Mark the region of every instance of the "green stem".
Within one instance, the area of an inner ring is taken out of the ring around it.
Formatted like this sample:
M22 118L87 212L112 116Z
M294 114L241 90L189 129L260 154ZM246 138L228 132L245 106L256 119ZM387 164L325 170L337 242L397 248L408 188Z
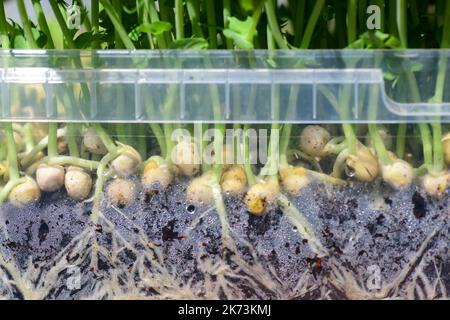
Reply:
M379 99L380 93L379 95L380 88L377 86L372 86L370 89L369 100L371 104L369 107L369 120L374 121L368 124L369 134L373 145L375 149L379 160L383 166L391 164L392 162L391 158L390 158L376 124L374 123L376 121L378 109ZM382 61L382 55L376 51L374 61L374 66L379 67Z
M43 31L47 38L47 43L46 45L48 49L54 49L55 47L50 31L48 25L44 12L44 11L41 5L41 1L39 0L32 0L33 5L34 9L40 29Z
M280 29L278 25L278 23L276 15L276 5L275 0L267 0L265 4L266 13L270 30L271 30L277 44L280 49L289 49L289 48L284 39ZM324 0L318 0L320 1L318 2L322 1Z
M274 88L274 104L275 102L274 111L274 117L275 121L271 126L271 130L269 148L269 166L270 170L272 179L276 179L277 177L279 162L279 144L280 144L278 135L280 126L278 122L279 118L280 108L280 88L277 84ZM267 42L269 50L274 50L275 46L273 34L270 27L267 25Z
M99 0L91 0L91 10L92 28L93 34L94 36L98 34L99 32ZM91 47L94 49L99 49L99 41L95 40L96 41L92 41L92 43Z
M11 182L12 181L18 179L19 179L19 170L17 158L17 152L15 143L14 139L14 135L12 125L11 123L4 123L4 127L6 136L7 154L9 174L9 178Z
M11 191L17 186L20 184L25 182L27 178L23 177L24 178L11 179L10 177L10 179L6 185L1 189L0 194L0 204L4 202L8 196Z
M118 21L120 24L121 25L123 25L122 20L122 13L121 0L112 0L112 6L114 10L117 17ZM114 29L115 47L116 49L120 49L124 48L124 45L121 39L121 36L117 28Z
M222 160L223 158L223 142L225 134L225 128L226 130L225 124L215 124L214 148L215 156L215 163L213 167L214 173L219 182L222 174L223 166Z
M78 125L73 123L68 123L67 126L67 133L66 138L68 143L69 153L71 156L75 157L79 157L80 155L78 144L76 140L77 134L78 133L77 129Z
M102 125L94 123L92 125L96 131L96 132L110 154L117 154L117 147L112 140L106 131L102 126Z
M368 1L371 1L369 0L359 0L358 3L359 4L358 9L358 27L357 34L360 34L366 31L367 27L366 28L367 20L367 13L366 11L368 7Z
M66 22L60 10L57 0L49 0L50 5L57 21L60 27L66 42L69 46L69 48L75 48L75 43L73 39L73 35L71 31L67 28Z
M348 35L343 32L341 32L341 30L345 30L347 27L347 12L346 8L343 4L339 2L339 3L340 4L336 3L335 10L335 33L334 35L336 39L338 48L343 48L346 46Z
M6 160L5 159L7 155L7 148L5 144L0 144L0 161Z
M402 49L407 47L407 25L406 0L396 0L395 6L395 11L397 14L397 19L396 23ZM396 140L396 147L397 155L400 159L404 158L405 148L405 144L406 140L405 137L407 128L405 123L400 123L398 129L398 134ZM392 11L390 14L394 14Z
M8 32L8 24L6 20L5 12L4 7L4 3L5 2L1 1L0 10L0 27L1 45L3 49L8 49L10 48L10 44Z
M389 11L389 22L388 20L389 26L389 33L394 36L398 36L397 17L397 5L396 1L389 1L388 4L389 8L388 13Z
M432 121L431 125L433 136L433 170L439 173L443 171L445 167L443 151L442 142L442 128L439 117L435 117Z
M37 154L48 146L49 141L49 137L47 136L46 136L34 146L32 150L25 155L24 156L20 162L20 164L24 167L28 166L34 159L34 158ZM66 135L67 130L68 129L64 128L63 129L59 129L57 132L57 138L62 137Z
M308 22L300 47L300 49L305 49L309 47L314 30L318 20L322 12L323 8L325 4L325 0L317 0L314 5L314 7Z
M159 124L156 123L152 123L149 125L156 139L161 150L161 155L164 159L166 157L167 153L166 143L164 140L164 134Z
M170 12L168 6L166 5L166 1L158 1L159 7L159 14L162 21L165 21L171 23L171 25L174 25L174 19L171 19L171 13L173 13L173 8L170 8ZM162 35L165 39L167 45L169 45L172 41L172 36L170 32L164 32Z
M244 135L244 168L247 178L249 186L255 185L256 181L251 165L250 161L249 146L250 143L249 138L248 132L250 128L250 124L245 124L243 129Z
M137 126L137 133L138 137L137 146L139 152L145 159L147 155L147 150L146 135L145 126L141 124Z
M300 49L306 49L310 46L312 35L316 26L324 5L324 1L320 0L315 2L315 4L311 15L306 26L305 33L300 45ZM300 89L299 85L292 85L288 105L287 118L289 119L294 114L297 103L298 96ZM285 156L287 152L288 147L292 130L292 124L286 124L283 129L282 135L282 139L280 149L281 156Z
M429 170L432 168L433 162L432 138L428 124L423 123L419 123L419 128L423 145L424 164Z
M200 25L199 14L199 9L198 4L199 2L195 0L186 0L186 5L189 17L191 21L192 32L194 36L204 38L202 30Z
M416 27L420 24L420 17L417 5L417 1L415 0L410 0L410 4L411 18L413 26Z
M295 32L294 42L294 46L298 47L300 46L302 37L303 37L304 21L306 6L306 1L304 0L297 0L298 1L295 1L296 5L295 16L295 22L294 26Z
M22 22L26 40L32 49L37 49L38 47L35 40L32 32L31 21L28 16L24 2L24 0L17 0L17 4L20 17Z
M147 1L145 2L146 6L146 10L147 10L150 17L150 22L152 23L160 21L159 15L154 3L154 1ZM157 42L160 49L164 49L167 48L167 42L163 34L160 34L156 36Z
M95 185L95 189L94 191L93 202L91 219L94 223L98 220L100 213L101 215L100 208L102 200L102 194L105 181L105 176L108 163L114 159L116 155L115 154L107 153L101 160L98 166L96 171L97 179Z
M230 0L223 0L223 19L224 29L228 28L229 24L229 18L231 15L231 7ZM233 43L231 39L225 37L226 45L227 49L232 49L233 47Z
M348 0L348 24L347 31L348 43L353 43L357 38L357 15L358 1L356 0Z
M382 33L385 29L385 16L384 18L385 7L386 3L385 5L386 0L369 0L369 3L374 5L380 8L381 13L380 18L380 27L381 25L380 31L382 31ZM366 22L365 21L361 28L366 28ZM368 7L364 7L365 10ZM361 5L361 3L358 4ZM389 1L392 2L394 1Z
M32 150L34 146L34 142L32 129L32 125L29 123L28 123L24 125L23 130L23 134L24 136L26 149L25 152L28 152Z
M129 50L134 50L135 48L134 44L128 36L128 34L121 22L118 14L108 0L100 0L100 1L104 8L108 16L113 24L115 29L119 35L121 40L123 43L124 47L128 49Z
M407 132L407 124L405 123L400 123L398 126L396 142L396 154L398 158L403 159L404 159L405 153L406 134Z
M440 172L444 170L445 166L442 142L442 128L440 116L433 117L431 125L433 133L433 143L434 157L433 168L436 172ZM441 103L443 100L448 62L446 57L443 53L439 61L437 78L436 82L435 93L433 98L433 102ZM450 4L447 0L445 11L443 33L441 43L441 48L450 48Z
M202 123L198 126L194 126L194 130L196 130L194 134L195 137L200 137L200 139L199 144L201 148L201 160L202 158L201 164L201 168L202 172L207 172L211 170L211 164L207 162L209 161L204 161L204 150L206 150L209 141L207 139L203 139L205 132L209 129L209 125L206 123ZM197 133L198 131L199 129L199 133Z
M48 124L48 156L51 158L57 156L58 152L57 145L57 127L58 127L57 123L52 122Z
M184 24L183 5L183 0L175 0L175 17L176 35L176 39L183 39L184 37Z
M392 163L392 161L390 158L382 139L379 133L377 125L373 123L369 123L371 124L368 124L369 134L371 138L372 142L373 145L375 149L379 159L382 165L388 165Z
M84 159L80 159L79 157L69 156L59 156L52 158L48 158L48 163L52 165L58 165L65 166L69 165L74 166L85 169L89 171L93 171L97 169L99 165L99 162L97 161L88 160Z
M342 122L342 128L345 138L348 149L350 155L355 155L357 150L358 140L354 129L352 124L348 122L350 119L350 109L349 107L351 99L352 88L350 84L345 84L340 90L339 99L335 100L332 94L326 90L321 90L321 92L329 96L328 98L333 105L337 103L336 108ZM350 68L353 66L349 65L346 67Z
M407 10L407 5L406 0L396 0L397 20L397 26L399 34L399 36L402 48L407 48L408 46L408 41Z
M358 141L353 129L352 124L348 123L343 123L345 124L342 124L343 131L348 145L349 153L351 155L355 155L357 150L357 143Z
M217 48L217 40L216 27L217 29L216 15L214 3L215 0L206 0L207 17L208 29L208 34L210 46L212 48Z
M163 129L164 133L166 150L166 158L165 156L166 161L168 164L172 164L172 151L174 147L174 143L172 139L173 125L169 123L163 125Z

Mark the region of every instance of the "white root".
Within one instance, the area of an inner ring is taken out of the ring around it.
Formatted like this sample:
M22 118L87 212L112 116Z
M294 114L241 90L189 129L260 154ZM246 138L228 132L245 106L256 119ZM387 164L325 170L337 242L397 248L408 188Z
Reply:
M307 240L311 251L318 255L320 257L328 256L328 252L321 243L319 239L314 233L314 229L313 228L302 214L298 210L289 200L286 196L280 193L278 197L278 203L285 216L290 220L291 224L297 228L297 231L303 239Z
M394 279L376 291L370 291L366 290L363 284L354 277L350 271L346 270L344 266L340 266L338 262L334 259L330 260L333 272L330 280L333 285L344 292L349 299L384 299L390 295L394 295L402 283L406 280L412 269L423 255L430 241L439 233L443 226L438 226L427 236L418 249L408 260L404 267L397 275Z

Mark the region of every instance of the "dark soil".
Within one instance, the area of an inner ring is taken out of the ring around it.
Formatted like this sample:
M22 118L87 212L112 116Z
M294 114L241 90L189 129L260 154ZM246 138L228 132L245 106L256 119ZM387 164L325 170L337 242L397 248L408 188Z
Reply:
M329 298L335 299L356 298L374 298L388 285L397 281L403 269L408 271L395 287L385 292L385 297L424 299L447 298L450 291L450 255L448 247L450 240L450 201L448 197L440 201L429 199L414 188L397 193L382 184L370 188L364 187L337 189L313 185L292 201L313 227L315 233L329 253L327 257L319 257L310 250L308 242L301 237L280 209L274 209L261 218L248 214L240 199L225 198L231 233L238 252L222 243L220 221L214 209L197 208L184 202L185 185L177 185L149 199L141 195L134 206L120 209L112 207L105 203L103 211L106 220L101 219L94 226L90 218L91 205L72 202L63 194L45 195L39 205L18 209L6 204L1 208L0 231L0 255L35 287L36 292L44 288L41 298L66 299L92 296L110 298L107 289L111 279L115 279L114 288L120 287L124 296L129 294L131 282L136 288L131 295L157 298L166 293L158 286L147 284L140 269L146 269L149 274L161 273L154 261L176 279L177 291L189 286L198 298L210 297L205 281L218 281L218 275L205 271L204 264L221 262L237 274L226 278L237 290L227 294L219 289L218 298L244 297L251 299L306 299ZM92 254L83 254L92 248L94 240L88 240L85 249L75 247L84 237L74 242L75 238L90 229L101 250L96 265L92 266ZM20 287L0 283L0 298L26 298ZM76 267L81 279L78 286L71 287L66 283L73 275L72 265ZM268 273L275 287L269 286L257 277L260 273ZM0 271L8 278L14 280L14 275L0 262ZM251 268L245 272L238 268L237 256ZM368 283L378 271L379 282L375 288ZM55 277L44 278L55 267L60 268ZM143 263L138 271L136 266L141 259ZM149 256L143 260L144 251ZM264 272L256 266L262 266Z

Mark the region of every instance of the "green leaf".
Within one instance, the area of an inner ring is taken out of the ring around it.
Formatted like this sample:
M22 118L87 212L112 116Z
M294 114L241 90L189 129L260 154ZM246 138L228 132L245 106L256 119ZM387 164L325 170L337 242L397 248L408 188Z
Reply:
M162 21L155 21L157 22L150 23L146 23L141 25L136 28L136 31L142 33L150 33L154 35L160 35L165 32L173 30L172 29L172 24L168 22Z
M248 16L244 22L234 17L229 17L229 27L223 31L224 36L234 41L235 45L239 48L248 50L254 48L253 43L253 38L256 33L252 35L249 34L249 29L251 28L253 21L252 17Z
M399 39L389 34L384 33L380 31L369 31L360 35L360 36L357 40L350 44L347 48L352 49L377 49L390 48L394 49L400 47L400 43Z
M364 47L364 40L361 38L354 41L354 42L347 46L348 49L363 49Z
M390 35L382 32L380 31L375 31L374 35L375 37L376 38L384 42L385 41L390 37Z
M385 72L384 74L384 78L387 80L392 81L395 79L396 79L396 77L393 73L389 72Z
M387 41L386 40L384 45L386 48L397 49L401 47L401 43L399 39L391 35Z
M77 48L81 49L86 47L91 41L92 37L92 32L86 32L81 34L74 40L75 42L76 48Z
M90 47L92 43L93 42L98 41L102 41L103 39L104 34L100 33L94 35L93 32L85 32L81 34L77 36L78 37L74 40L75 44L78 49L85 49Z
M142 33L138 31L139 26L135 28L128 33L128 37L134 42L137 42L139 39Z
M186 39L182 39L174 41L170 44L169 45L169 49L174 49L193 50L203 50L208 49L208 43L205 39L201 38L188 38Z
M36 43L39 48L44 48L46 45L48 41L48 39L46 35L45 34L41 34L36 40Z

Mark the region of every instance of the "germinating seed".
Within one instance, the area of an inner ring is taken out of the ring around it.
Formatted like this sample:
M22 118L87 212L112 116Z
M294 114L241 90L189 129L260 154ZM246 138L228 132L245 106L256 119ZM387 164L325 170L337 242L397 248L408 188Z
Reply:
M23 0L17 1L21 23L12 20L7 1L0 2L0 38L3 60L2 122L0 130L0 204L0 267L0 299L70 299L74 298L124 299L145 297L171 299L299 299L303 298L396 299L448 299L450 291L448 229L450 145L449 120L443 111L448 100L447 51L408 51L407 47L433 49L450 47L450 1L419 1L397 0L393 6L382 0L368 6L367 1L178 1L104 1L76 2L68 9L62 1L50 1L52 16L35 0L29 9ZM244 132L228 142L225 131ZM79 10L80 24L73 23L71 12ZM209 52L205 49L238 49L234 52ZM207 141L201 141L211 128L216 133ZM39 20L30 23L30 9ZM218 157L206 162L205 152ZM72 49L64 53L47 49ZM135 49L158 49L151 53ZM175 139L178 129L185 134Z

